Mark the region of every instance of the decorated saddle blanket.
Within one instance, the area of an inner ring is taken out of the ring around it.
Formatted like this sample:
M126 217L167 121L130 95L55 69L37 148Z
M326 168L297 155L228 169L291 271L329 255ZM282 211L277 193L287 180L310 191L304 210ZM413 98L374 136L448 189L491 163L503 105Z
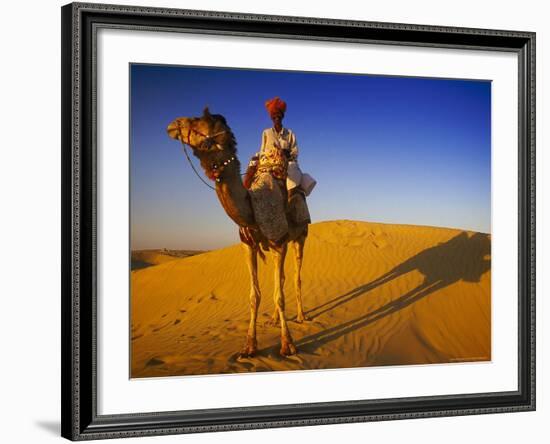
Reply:
M284 188L284 181L275 177L270 171L262 171L259 167L250 186L249 191L255 219L261 232L271 241L278 241L288 234L287 205L287 194Z

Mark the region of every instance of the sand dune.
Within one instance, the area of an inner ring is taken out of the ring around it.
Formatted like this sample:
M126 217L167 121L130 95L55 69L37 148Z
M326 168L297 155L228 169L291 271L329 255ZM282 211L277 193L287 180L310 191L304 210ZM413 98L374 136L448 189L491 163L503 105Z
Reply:
M141 377L277 370L342 368L386 365L440 363L487 360L491 359L491 283L490 262L491 240L488 234L441 228L348 221L313 223L306 243L302 276L304 308L311 321L301 324L292 321L296 313L293 284L294 264L290 254L286 262L286 316L299 353L286 359L279 356L279 329L266 323L273 311L272 290L273 271L269 255L266 264L260 262L260 281L262 297L259 313L258 341L259 353L252 359L237 359L237 353L244 345L248 323L248 274L242 246L238 245L186 258L176 259L148 268L132 271L131 280L132 377Z
M145 250L135 250L131 252L131 269L135 270L165 263L173 260L187 257L202 253L204 251L190 250L178 250L156 249L147 249Z

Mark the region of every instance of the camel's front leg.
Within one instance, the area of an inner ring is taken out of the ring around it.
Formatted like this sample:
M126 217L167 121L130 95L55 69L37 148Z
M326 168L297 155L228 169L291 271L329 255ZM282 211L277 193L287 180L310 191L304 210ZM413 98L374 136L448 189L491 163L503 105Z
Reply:
M282 285L284 278L284 262L288 245L284 244L283 246L272 250L275 264L274 287L274 304L280 320L281 332L281 345L280 354L283 356L295 355L297 351L290 334L284 314L284 290Z
M308 319L304 314L302 300L301 275L304 245L305 243L305 236L300 237L300 238L293 242L293 246L295 257L295 285L297 308L297 315L296 322L301 323Z
M244 244L246 252L247 262L250 274L251 281L250 298L250 322L248 331L246 344L244 348L240 353L241 357L253 357L257 351L256 326L257 314L261 296L258 280L257 265L257 248Z
M280 287L284 295L285 275L285 272L284 267L285 259L283 256L282 264L283 264L280 270L280 274L279 278L280 282ZM275 326L279 323L280 316L279 315L279 311L277 307L277 305L275 305L273 314L271 319L271 323L274 327ZM283 295L283 297L281 302L282 306L282 309L284 312L285 308L285 300ZM286 256L286 250L287 252L286 246L284 252L285 258Z

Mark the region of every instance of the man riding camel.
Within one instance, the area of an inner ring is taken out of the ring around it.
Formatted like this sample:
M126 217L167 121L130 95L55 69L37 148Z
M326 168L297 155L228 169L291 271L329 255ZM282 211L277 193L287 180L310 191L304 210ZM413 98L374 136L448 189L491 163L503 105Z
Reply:
M265 129L262 133L262 142L259 152L251 159L244 182L246 187L250 188L257 174L269 172L273 177L282 181L287 192L290 214L296 223L310 223L311 221L305 198L312 190L316 183L312 177L301 172L298 163L298 148L295 134L289 128L283 127L282 123L287 106L278 96L265 102L265 106L273 123L273 127Z

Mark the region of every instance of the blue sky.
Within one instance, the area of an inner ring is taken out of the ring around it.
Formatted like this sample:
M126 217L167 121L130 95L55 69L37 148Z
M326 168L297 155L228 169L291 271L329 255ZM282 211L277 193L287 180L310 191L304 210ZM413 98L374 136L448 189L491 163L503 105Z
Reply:
M166 126L176 117L199 116L207 104L213 113L223 114L236 137L239 157L244 168L250 156L259 149L262 130L272 125L264 106L265 100L277 95L287 102L288 107L283 124L295 132L300 151L299 160L302 171L310 173L319 183L308 200L313 222L342 219L461 228L489 233L491 216L491 83L487 81L436 79L359 75L132 64L130 68L131 82L131 134L130 151L132 248L214 249L238 242L237 228L223 211L214 193L195 177L182 152L181 144L166 135Z

